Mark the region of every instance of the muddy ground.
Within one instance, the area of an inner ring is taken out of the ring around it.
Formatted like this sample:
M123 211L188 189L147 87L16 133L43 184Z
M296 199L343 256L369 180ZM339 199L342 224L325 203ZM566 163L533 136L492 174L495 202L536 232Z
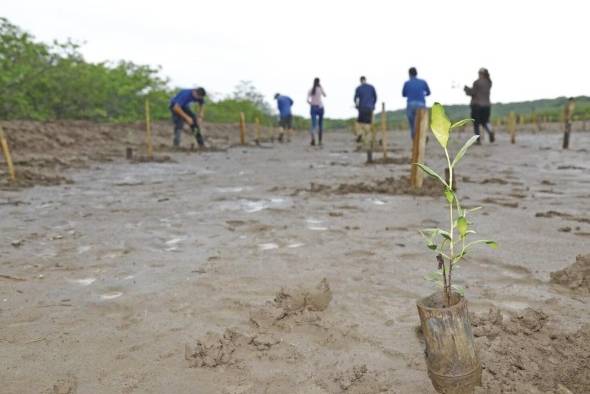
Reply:
M300 132L290 144L238 147L236 125L209 129L212 152L190 152L188 135L182 140L186 149L177 153L169 148L169 124L156 125L156 156L169 158L159 163L128 162L123 158L127 137L138 155L143 137L140 127L53 123L51 131L32 123L2 124L9 135L18 171L31 171L31 181L14 186L3 181L0 202L0 380L4 393L434 393L426 373L415 301L434 290L422 277L437 265L416 230L446 223L445 201L429 189L417 195L404 186L410 152L406 132L391 133L390 164L365 165L348 132L327 132L324 148L307 147L307 137ZM495 145L474 146L459 168L459 189L464 205L486 207L474 219L480 235L498 240L498 250L478 249L456 274L465 287L474 319L476 340L484 368L482 393L589 393L590 334L588 258L575 256L590 253L590 133L574 133L569 151L561 151L561 134L556 130L519 134L515 145L501 132ZM427 146L427 164L441 169L442 159L432 140ZM36 181L37 174L53 177L53 181ZM470 136L465 132L456 137L462 142Z

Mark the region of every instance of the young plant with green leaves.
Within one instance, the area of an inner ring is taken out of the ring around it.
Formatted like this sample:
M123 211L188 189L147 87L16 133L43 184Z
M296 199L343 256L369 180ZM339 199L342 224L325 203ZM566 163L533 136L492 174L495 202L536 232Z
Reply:
M441 183L443 187L443 193L448 203L449 221L449 229L431 228L421 230L421 234L425 237L429 249L435 252L438 269L428 275L427 279L434 281L442 290L447 306L451 306L451 296L453 292L463 294L463 289L453 284L453 271L464 258L472 247L481 244L487 245L492 248L496 248L496 242L489 240L469 240L471 236L476 233L471 227L472 223L468 221L468 215L482 207L464 209L454 191L454 170L467 151L477 140L480 136L472 136L457 153L452 160L448 148L449 138L453 129L460 127L473 120L465 119L452 124L445 113L444 107L440 103L435 103L431 110L430 127L437 141L443 148L447 162L448 176L446 180L432 169L422 163L415 163L421 170Z

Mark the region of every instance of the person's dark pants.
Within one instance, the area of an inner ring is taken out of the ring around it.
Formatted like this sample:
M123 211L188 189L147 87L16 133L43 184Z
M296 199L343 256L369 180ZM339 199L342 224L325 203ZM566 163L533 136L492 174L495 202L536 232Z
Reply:
M410 136L412 141L414 140L415 132L415 123L416 113L419 108L425 108L425 104L421 102L413 101L407 103L406 113L410 130Z
M357 122L361 124L372 124L373 120L373 109L358 108L358 115Z
M313 140L315 134L315 130L318 129L318 136L320 143L322 140L323 128L324 108L316 105L312 105L310 112L312 125L311 127L310 134Z
M471 105L471 116L474 121L474 135L480 135L480 125L484 128L490 137L493 138L493 133L490 127L489 122L490 117L491 113L491 107L487 106Z
M185 120L172 109L174 108L170 108L172 115L172 120L174 124L174 132L173 145L176 147L180 146L182 131ZM193 134L194 135L199 146L203 146L204 144L203 138L200 131L200 127L197 120L196 114L188 107L181 107L182 111L186 113L193 121L193 125L190 126Z

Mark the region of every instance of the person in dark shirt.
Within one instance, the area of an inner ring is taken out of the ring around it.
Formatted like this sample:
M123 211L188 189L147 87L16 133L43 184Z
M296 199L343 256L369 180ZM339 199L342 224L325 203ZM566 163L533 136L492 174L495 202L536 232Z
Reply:
M491 104L490 95L492 83L488 69L481 68L478 73L478 79L474 81L472 87L465 86L464 90L467 95L471 97L471 116L474 120L474 131L475 135L480 135L480 125L484 128L488 134L491 143L495 142L495 135L489 123L491 112ZM476 142L476 144L481 144L481 136Z
M402 96L407 98L407 104L406 113L410 130L410 135L412 140L414 139L415 131L415 120L416 110L419 108L425 108L426 104L425 97L431 94L429 86L424 80L417 78L417 71L415 67L411 67L409 70L409 80L405 82L402 91Z
M285 131L287 131L287 141L290 141L290 134L292 130L292 107L294 103L292 99L288 96L277 93L274 97L277 102L277 106L279 113L279 129L280 129L278 138L281 143L283 140Z
M360 80L361 84L356 88L354 98L355 107L358 109L357 126L357 144L364 140L365 142L370 144L367 148L368 152L372 151L375 137L374 133L372 133L373 114L377 100L377 94L374 86L366 82L366 76L361 76ZM369 143L369 133L371 133L371 138Z
M204 141L201 133L200 126L203 118L204 100L206 93L204 88L200 87L193 89L183 89L175 96L170 101L169 108L171 112L174 125L174 130L173 147L179 147L183 127L184 123L189 124L199 146L204 148ZM199 113L198 120L195 113L191 110L189 106L192 102L196 102L199 106Z

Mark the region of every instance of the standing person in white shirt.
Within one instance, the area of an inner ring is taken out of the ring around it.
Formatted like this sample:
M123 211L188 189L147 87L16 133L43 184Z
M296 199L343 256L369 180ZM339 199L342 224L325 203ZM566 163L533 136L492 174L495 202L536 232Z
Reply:
M322 145L323 124L324 110L322 99L322 97L327 97L320 83L320 78L315 78L313 82L313 87L308 93L308 97L307 101L310 105L311 125L310 133L311 137L311 145L315 146L315 135L317 129L318 140L318 144Z

